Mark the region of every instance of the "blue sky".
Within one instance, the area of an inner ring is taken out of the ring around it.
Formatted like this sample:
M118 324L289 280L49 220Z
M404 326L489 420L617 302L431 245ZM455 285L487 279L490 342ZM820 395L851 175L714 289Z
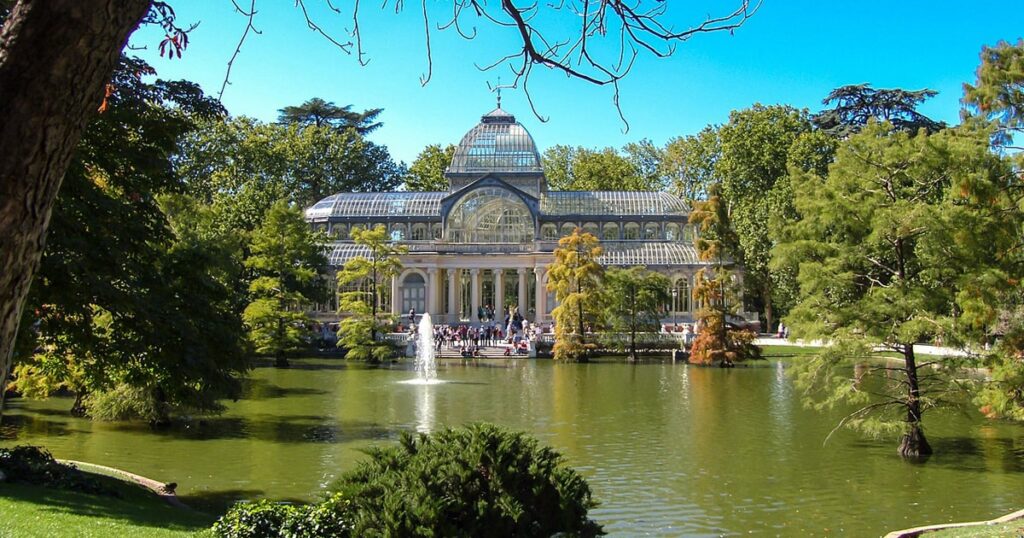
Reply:
M530 79L531 94L546 123L533 116L521 91L503 91L503 108L515 114L533 135L541 151L551 145L617 146L646 137L660 145L672 137L695 133L708 124L727 122L729 112L758 103L779 103L817 110L823 97L836 86L866 82L878 87L931 88L941 93L922 107L923 113L948 122L957 122L962 83L973 79L981 46L1003 40L1016 41L1024 32L1024 3L1017 1L894 1L766 0L757 14L735 33L703 34L679 45L670 59L641 56L621 88L622 109L631 127L627 134L612 103L612 89L590 85L538 68ZM394 14L394 0L382 11L379 2L361 3L363 46L370 64L364 67L308 28L293 1L259 0L255 25L263 34L250 36L236 61L222 102L231 113L275 121L278 109L317 96L358 110L382 106L384 126L370 137L389 148L396 159L410 162L427 143L456 143L496 102L486 83L511 80L506 67L482 72L474 64L487 64L515 50L515 34L481 22L477 38L468 42L452 31L432 31L433 71L431 83L421 87L419 79L427 67L420 4L407 1L403 12ZM148 47L135 53L152 63L161 78L193 80L214 96L219 91L227 63L245 27L245 18L235 13L230 0L178 0L173 2L182 23L200 22L182 59L162 59L155 53L161 35L157 28L143 28L132 37L132 45ZM720 13L735 5L735 0L674 0L689 13L669 12L679 27L698 22L703 13ZM328 13L321 0L307 0L318 22L333 35L344 37L352 16ZM426 0L434 25L451 10L449 1ZM540 23L549 32L563 28L564 18ZM344 9L351 1L334 0Z

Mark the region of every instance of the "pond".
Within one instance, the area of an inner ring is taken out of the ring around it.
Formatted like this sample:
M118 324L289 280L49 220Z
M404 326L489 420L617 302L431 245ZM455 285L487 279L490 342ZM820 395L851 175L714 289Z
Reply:
M489 360L476 363L444 362L438 369L443 385L419 386L399 383L414 376L408 367L366 368L335 359L302 359L289 369L256 368L241 400L229 404L225 414L156 432L141 424L103 424L67 417L70 401L58 398L43 402L12 401L0 445L43 444L59 457L115 466L163 481L175 481L184 500L205 507L233 499L264 497L287 500L314 500L337 474L353 468L367 446L392 442L402 430L428 431L474 421L487 421L530 432L559 451L588 479L600 506L591 513L613 535L846 535L869 536L912 525L991 518L1024 507L1024 427L984 420L974 415L933 412L924 419L936 455L921 465L900 460L894 439L871 440L843 430L822 444L843 412L824 414L804 409L782 361L729 370L694 367L670 362L557 364L544 360Z

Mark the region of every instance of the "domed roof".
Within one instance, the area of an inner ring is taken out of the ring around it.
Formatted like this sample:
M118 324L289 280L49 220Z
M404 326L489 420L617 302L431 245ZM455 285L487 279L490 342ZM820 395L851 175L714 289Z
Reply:
M482 174L492 172L508 172L542 173L540 156L533 139L524 127L516 121L514 116L499 107L481 117L481 122L464 136L456 149L450 166L446 172L453 174Z

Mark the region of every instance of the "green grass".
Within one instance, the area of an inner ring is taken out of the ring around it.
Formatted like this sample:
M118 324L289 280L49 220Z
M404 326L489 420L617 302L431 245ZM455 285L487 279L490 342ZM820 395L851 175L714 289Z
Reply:
M97 479L113 485L122 493L120 498L87 494L47 487L16 483L0 483L0 537L24 538L37 537L55 538L64 537L114 537L127 538L205 536L214 518L208 515L171 506L151 492L137 485L112 478L96 475Z
M761 346L762 356L765 359L786 360L811 355L818 353L822 348L816 347L787 346L783 345L777 346L769 345L767 346Z
M1024 519L998 525L984 525L945 530L941 531L925 533L921 537L928 538L1013 538L1024 537Z

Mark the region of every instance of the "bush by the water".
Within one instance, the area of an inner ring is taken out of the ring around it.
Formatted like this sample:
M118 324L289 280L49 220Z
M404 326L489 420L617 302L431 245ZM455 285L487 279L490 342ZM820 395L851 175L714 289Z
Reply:
M476 424L460 429L448 429L429 435L403 433L398 446L370 450L370 460L340 478L331 488L336 492L322 503L299 507L261 501L236 505L213 526L215 534L224 538L386 536L488 536L547 537L561 533L584 537L604 534L597 523L587 518L587 511L595 505L585 479L564 464L561 455L531 437L487 424Z
M351 503L355 518L354 531L355 536L549 536L561 532L582 536L602 535L601 527L587 518L587 511L595 505L587 482L572 469L566 466L558 453L525 434L505 430L491 424L475 424L461 429L445 429L431 435L403 433L398 446L370 450L371 459L337 481L332 487Z
M74 466L63 464L55 460L46 449L34 446L19 446L12 448L0 448L0 469L9 481L52 487L88 493L117 496L117 491L75 468Z

